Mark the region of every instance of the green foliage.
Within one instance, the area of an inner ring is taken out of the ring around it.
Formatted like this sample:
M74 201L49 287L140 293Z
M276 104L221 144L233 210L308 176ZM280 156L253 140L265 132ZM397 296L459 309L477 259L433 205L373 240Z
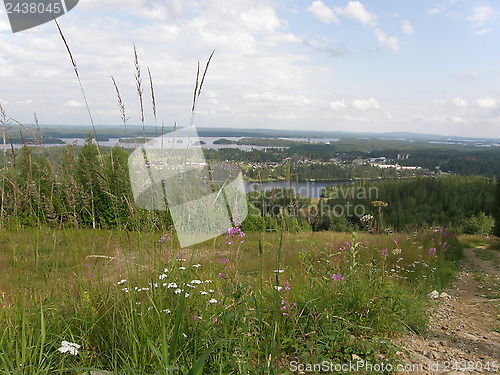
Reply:
M493 215L495 222L493 233L498 237L500 237L500 177L498 180L497 178L496 188L495 199Z
M179 250L167 239L158 240L150 234L103 230L38 230L2 233L0 239L6 251L0 254L4 270L0 275L0 285L9 285L0 315L0 365L7 374L50 374L65 370L101 369L122 374L176 374L283 373L294 358L303 363L317 363L323 360L338 362L350 361L354 353L367 361L380 362L380 355L395 363L395 349L389 343L388 336L410 329L422 333L426 325L426 295L431 290L444 288L456 270L456 260L460 258L461 249L454 235L441 231L395 236L380 235L286 234L248 235L244 244L225 245L222 237L207 253L207 244L188 251ZM63 339L81 345L77 356L57 351ZM43 259L56 265L48 276L43 269Z

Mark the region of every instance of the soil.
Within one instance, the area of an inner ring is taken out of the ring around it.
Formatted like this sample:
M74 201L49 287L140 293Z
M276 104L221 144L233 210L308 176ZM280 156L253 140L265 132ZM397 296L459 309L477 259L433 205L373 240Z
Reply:
M397 374L445 374L449 375L464 374L500 374L500 252L479 247L465 250L465 258L461 265L461 271L454 285L436 298L428 297L433 300L428 331L422 336L411 334L397 340L395 344L403 348L398 352L405 367Z

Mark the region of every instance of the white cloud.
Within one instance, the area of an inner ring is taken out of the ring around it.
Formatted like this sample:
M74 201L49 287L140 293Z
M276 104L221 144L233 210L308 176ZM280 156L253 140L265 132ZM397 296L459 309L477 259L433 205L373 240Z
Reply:
M252 30L259 32L263 31L267 32L271 32L279 28L281 25L280 21L275 12L273 8L267 7L263 7L261 8L251 8L245 11L240 14L240 18L245 26Z
M453 123L466 123L466 120L463 118L459 116L451 116L450 119Z
M475 101L476 105L480 108L486 109L490 109L495 108L497 104L497 100L493 98L489 97L482 97L484 98L480 98Z
M466 100L459 97L456 97L452 99L452 104L457 107L464 108L468 106L468 102Z
M489 33L492 32L492 29L486 28L484 29L482 29L474 32L473 34L476 35L484 35Z
M401 28L404 34L411 35L415 33L414 27L412 25L409 20L403 20L401 23Z
M400 47L398 38L393 36L389 36L384 32L380 29L376 28L374 32L378 40L381 44L386 46L392 50L394 51L398 51Z
M497 11L491 7L487 5L483 5L479 6L475 6L473 10L473 14L467 19L478 25L483 25L488 23L496 19L498 15Z
M381 108L377 100L372 97L366 100L362 99L357 99L353 100L352 105L353 108L361 110L377 109Z
M377 15L369 12L365 9L363 5L358 1L351 1L343 8L334 8L338 13L355 20L365 25L376 26L377 22Z
M313 2L307 9L311 13L320 20L325 23L338 23L338 18L334 11L327 6L321 1L318 0Z
M84 107L84 104L82 102L74 100L71 100L64 103L64 106L68 107L72 107L79 108Z
M329 105L330 109L334 110L338 110L345 109L347 106L344 99L339 101L333 101L329 103Z

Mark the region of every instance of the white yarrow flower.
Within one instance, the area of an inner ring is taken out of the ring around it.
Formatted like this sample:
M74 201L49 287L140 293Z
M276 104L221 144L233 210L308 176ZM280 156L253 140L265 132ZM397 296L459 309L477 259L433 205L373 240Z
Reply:
M207 302L213 304L218 303L218 300L214 299L214 298L211 299Z
M62 341L61 343L61 347L57 349L60 353L68 353L76 356L78 353L78 348L79 350L81 346L75 343L68 342L66 341Z
M284 270L280 269L276 269L278 270L274 270L274 273L279 273L280 274L284 272Z
M125 283L127 280L125 279L120 280L117 284L117 285L121 285Z

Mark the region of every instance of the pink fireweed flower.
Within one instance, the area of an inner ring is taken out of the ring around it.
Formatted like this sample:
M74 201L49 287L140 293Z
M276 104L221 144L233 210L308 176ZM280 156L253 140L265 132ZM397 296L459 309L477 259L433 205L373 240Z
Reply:
M171 239L169 236L165 235L163 235L160 239L159 241L158 239L158 243L163 243Z
M430 255L435 255L436 253L436 248L429 248L428 253Z
M225 275L222 273L218 273L218 277L225 278Z
M344 280L344 278L342 274L340 273L336 274L334 274L332 275L332 279L335 281L339 281Z
M383 255L388 256L389 252L390 251L386 248L384 249L381 250L381 251Z

